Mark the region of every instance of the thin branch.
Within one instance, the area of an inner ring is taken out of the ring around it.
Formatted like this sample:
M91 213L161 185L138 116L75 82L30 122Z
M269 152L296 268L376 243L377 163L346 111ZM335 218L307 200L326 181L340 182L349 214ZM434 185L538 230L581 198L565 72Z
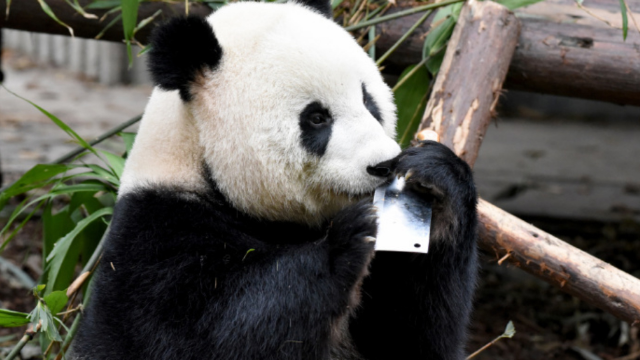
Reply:
M40 330L41 326L40 322L37 326L35 332L33 329L33 325L30 325L19 342L16 345L7 356L4 360L12 360L18 356L24 347L29 341L33 339L34 335Z
M392 47L387 50L376 62L376 65L379 66L414 32L420 25L422 25L431 14L433 10L427 10L421 18L417 22L413 24L411 28L406 32L394 43Z
M466 0L449 0L438 3L425 5L402 11L392 14L384 16L374 19L360 22L360 23L346 27L344 28L348 31L351 31L363 28L369 26L384 22L403 17L422 12L457 3L463 2Z

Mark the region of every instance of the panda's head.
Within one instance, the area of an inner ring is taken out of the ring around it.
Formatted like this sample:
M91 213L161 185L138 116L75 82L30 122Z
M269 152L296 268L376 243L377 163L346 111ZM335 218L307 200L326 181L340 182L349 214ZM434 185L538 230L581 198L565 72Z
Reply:
M394 140L396 119L392 93L383 81L375 64L347 32L326 16L330 9L327 1L287 4L243 2L225 6L206 19L191 17L172 20L155 31L150 56L150 69L158 88L153 95L179 97L187 120L197 137L197 152L217 187L236 208L258 218L318 224L349 203L371 192L388 177L388 170L375 166L397 156L401 149Z

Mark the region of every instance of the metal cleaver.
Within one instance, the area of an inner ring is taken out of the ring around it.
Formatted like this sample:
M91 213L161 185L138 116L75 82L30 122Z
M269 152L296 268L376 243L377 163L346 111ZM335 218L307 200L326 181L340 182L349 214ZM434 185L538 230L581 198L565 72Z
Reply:
M405 177L396 177L390 184L381 186L375 190L373 205L378 208L378 233L375 247L375 251L392 251L422 253L428 253L432 213L432 205L419 194L405 190ZM439 135L434 131L426 129L417 134L417 139L421 141L426 140L439 141Z
M375 251L393 251L423 253L427 253L429 245L432 211L431 203L415 192L405 191L405 177L396 177L390 184L379 187L375 191L373 203L378 210L378 233L375 247Z

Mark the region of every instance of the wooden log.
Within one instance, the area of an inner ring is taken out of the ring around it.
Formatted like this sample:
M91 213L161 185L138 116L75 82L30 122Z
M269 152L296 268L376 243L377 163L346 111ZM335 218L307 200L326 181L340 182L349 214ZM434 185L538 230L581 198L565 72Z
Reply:
M640 280L599 259L592 256L490 204L481 199L478 206L480 247L487 252L495 255L497 259L504 259L519 268L558 287L562 290L627 322L632 325L640 325Z
M475 162L483 136L494 112L510 62L516 46L520 29L520 21L504 7L492 2L471 2L464 7L453 33L439 73L420 125L420 129L430 129L438 133L442 143L453 144L455 153L472 166ZM469 138L478 138L476 142Z
M572 5L551 3L547 0L532 9L519 10L522 29L504 88L538 92L640 106L640 63L639 59L640 37L629 18L629 30L627 40L623 42L621 30L610 26ZM428 20L394 52L385 63L385 71L398 73L408 66L421 61L424 36L430 25ZM375 46L383 53L418 20L419 14L378 25L377 31L382 34ZM601 0L593 5L598 7L592 12L616 26L620 25L619 3L615 1ZM629 5L636 13L640 13L640 0L628 1ZM640 24L640 15L635 16Z
M554 16L570 8L565 4L547 4L548 0L540 5L548 8L544 15L538 10L530 17L522 17L523 28L505 87L574 97L578 97L640 106L640 64L637 60L640 36L629 21L629 37L623 42L621 30L608 27L582 11L582 18L575 14L568 16ZM68 35L67 29L54 22L41 9L37 1L12 1L9 19L0 15L0 27L39 32ZM427 21L394 52L385 63L385 70L398 73L409 65L416 64L421 60L424 36L431 23ZM59 18L73 28L77 37L94 38L115 15L111 15L101 23L96 20L83 18L63 0L47 0L48 4ZM418 14L377 25L377 31L381 36L375 45L380 53L386 52L417 20L422 14ZM185 13L184 3L153 2L140 3L139 20L148 17L160 9L164 10L155 22ZM593 0L601 14L615 12L606 18L620 18L615 9L619 2L612 0ZM120 42L124 38L121 23L118 22L105 33L101 39ZM212 10L207 5L196 3L190 5L189 14L206 17ZM136 33L136 38L145 44L154 24L150 24ZM629 5L636 13L640 12L640 0L628 0ZM4 12L7 0L0 0L0 10ZM90 11L100 17L105 11ZM81 5L87 5L91 0L80 0Z
M492 57L491 52L501 52L504 57L510 57L508 52L500 48L512 34L506 31L511 14L504 8L492 2L473 2L465 6L455 30L434 86L432 98L427 107L420 131L426 128L435 129L440 135L441 142L448 146L472 165L475 160L500 89L500 85L508 66L508 61L498 61ZM550 283L594 306L598 307L632 324L640 324L640 280L576 248L480 199L478 208L479 220L479 244L482 249ZM487 38L485 33L497 38Z
M37 32L53 34L69 35L68 30L51 19L41 8L37 1L12 1L8 18L4 17L7 0L0 0L0 8L2 12L0 19L0 27ZM49 0L46 2L59 19L73 28L75 36L83 38L93 38L100 33L103 29L117 14L110 15L102 22L96 19L87 19L80 15L63 0ZM161 21L171 17L185 14L184 2L174 3L153 1L141 3L139 7L138 20L150 17L158 10L162 10L161 14L156 18L155 22ZM103 34L102 39L111 41L122 42L124 35L121 21L119 21ZM201 3L192 3L189 7L189 14L203 17L213 12L210 7ZM153 28L153 24L149 24L136 33L136 39L144 43L146 42L150 33ZM96 10L86 9L90 13L101 17L107 12L104 10ZM92 2L91 0L79 0L80 6L85 6Z

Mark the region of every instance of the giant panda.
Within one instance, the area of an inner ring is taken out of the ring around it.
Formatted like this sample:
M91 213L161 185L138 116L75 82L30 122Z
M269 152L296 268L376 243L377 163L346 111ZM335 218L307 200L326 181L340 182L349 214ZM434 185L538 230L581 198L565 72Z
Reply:
M329 3L325 0L281 3L240 2L225 6L207 18L177 17L154 31L149 66L155 85L121 180L121 188L102 257L72 352L72 359L110 360L145 359L295 360L462 359L476 276L476 193L470 168L446 147L430 140L402 152L395 140L396 111L392 95L377 68L349 34L331 20ZM405 176L411 190L433 201L434 213L429 254L374 252L378 220L371 199L373 190L394 176Z

